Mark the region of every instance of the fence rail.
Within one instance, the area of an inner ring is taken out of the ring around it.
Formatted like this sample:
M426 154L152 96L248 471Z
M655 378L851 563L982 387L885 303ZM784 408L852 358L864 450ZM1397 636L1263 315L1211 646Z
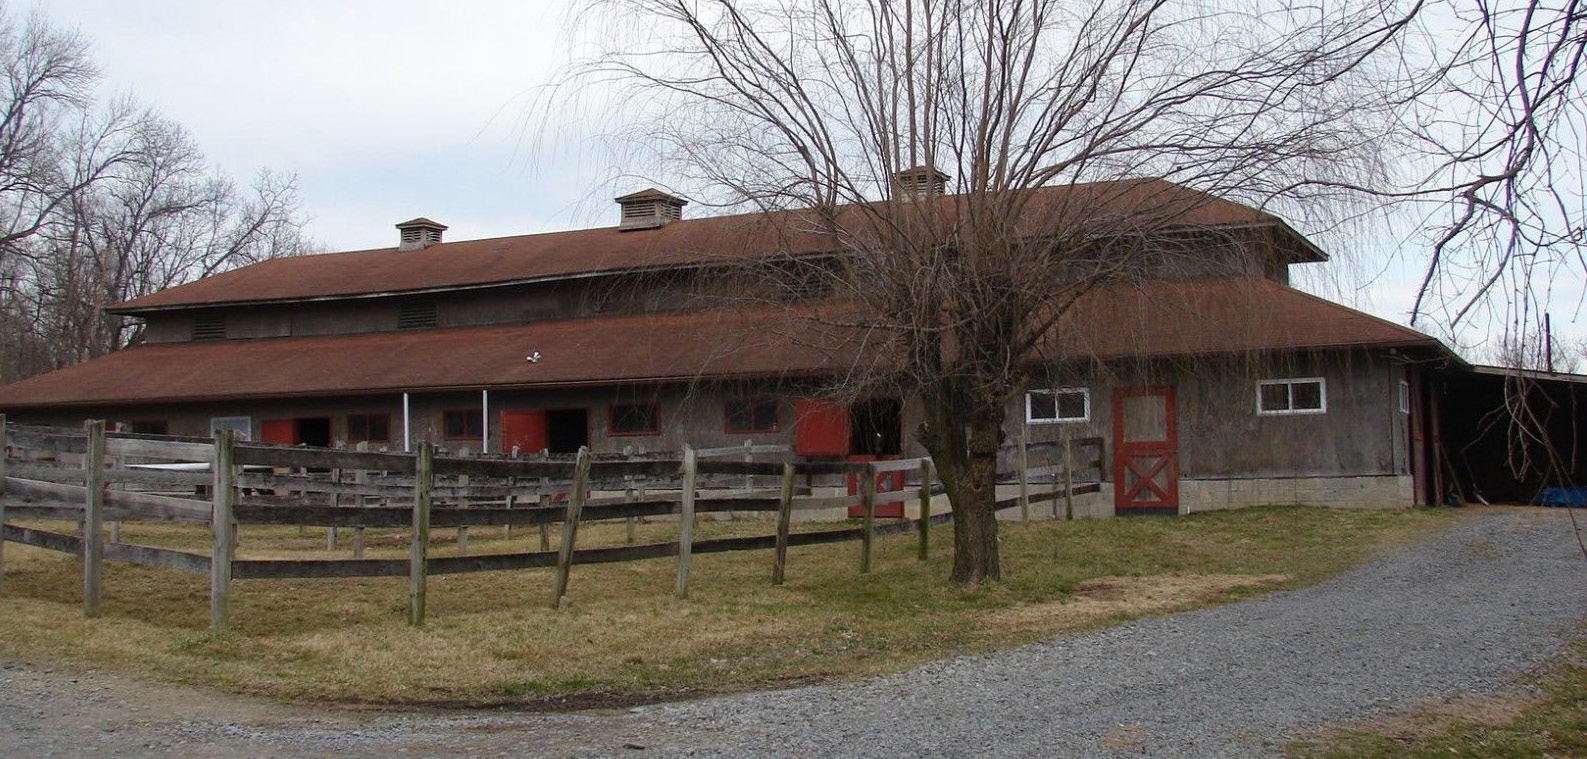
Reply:
M114 561L211 576L211 628L223 631L228 623L232 579L371 577L410 577L410 623L422 626L428 575L538 568L555 569L552 606L564 604L572 566L675 557L678 563L676 594L687 596L692 554L771 549L774 583L782 583L789 546L860 541L860 572L868 571L875 536L920 532L919 558L926 559L930 527L950 520L950 514L932 515L932 499L943 492L928 459L851 462L755 461L756 456L788 457L787 446L743 446L683 452L679 457L615 458L580 452L576 457L518 459L438 456L427 443L416 454L320 449L235 442L225 430L213 440L107 433L100 422L76 430L10 425L0 419L0 521L0 583L4 576L4 546L7 541L83 557L85 614L98 613L101 564ZM234 556L238 525L295 525L327 528L327 547L335 547L338 529L353 529L353 559L245 559ZM201 522L211 525L211 555L120 542L121 521ZM1097 490L1096 483L1075 486L1071 469L1050 464L1020 472L1021 496L997 503L1000 509L1019 507L1028 519L1029 505ZM541 528L540 552L467 555L467 530L484 526ZM774 534L700 540L692 536L696 515L715 513L774 513ZM365 528L411 529L409 558L362 558ZM860 526L793 534L789 525L796 512L859 508ZM575 544L580 523L626 520L630 546L580 548ZM635 519L676 518L679 538L663 543L633 544ZM457 529L459 556L430 557L430 529ZM919 500L919 518L877 523L876 507ZM8 520L73 520L83 526L81 536L10 524ZM1055 482L1061 470L1066 486L1031 496L1023 485L1032 472ZM819 495L808 483L823 477L851 483L847 495ZM917 488L878 492L879 477L903 483L905 473L915 473ZM546 530L561 524L561 547L551 551ZM776 479L781 487L751 488L756 477ZM95 526L102 520L112 527L109 543Z

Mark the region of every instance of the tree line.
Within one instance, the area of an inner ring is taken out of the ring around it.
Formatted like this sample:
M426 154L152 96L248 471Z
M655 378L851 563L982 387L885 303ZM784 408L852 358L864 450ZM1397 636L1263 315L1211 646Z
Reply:
M73 364L129 346L141 337L138 324L102 311L107 306L244 264L311 250L294 176L262 170L244 186L211 167L185 128L127 97L100 97L97 91L101 75L91 56L89 42L77 33L51 25L39 10L20 18L0 4L0 385Z

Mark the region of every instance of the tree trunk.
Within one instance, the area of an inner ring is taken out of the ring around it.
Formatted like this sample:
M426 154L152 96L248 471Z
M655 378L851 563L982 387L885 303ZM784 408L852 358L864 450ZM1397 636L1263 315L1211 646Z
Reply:
M918 437L931 455L943 482L952 507L954 531L954 559L951 580L969 585L999 580L1001 576L996 509L996 457L1002 434L1003 408L999 405L977 406L967 426L952 413L953 403L927 399L927 422Z

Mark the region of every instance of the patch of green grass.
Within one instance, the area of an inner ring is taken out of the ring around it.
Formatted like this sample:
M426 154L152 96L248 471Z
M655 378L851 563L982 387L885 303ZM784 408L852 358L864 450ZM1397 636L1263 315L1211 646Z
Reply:
M852 678L889 672L952 655L998 649L1118 620L1231 600L1270 589L1317 581L1455 517L1448 511L1384 512L1289 508L1258 508L1182 517L1001 524L1004 581L971 589L949 583L951 529L934 530L930 561L917 561L915 534L877 539L871 574L860 575L858 542L790 549L786 585L770 585L771 551L695 555L688 600L673 597L676 565L671 559L573 567L569 609L551 610L549 569L430 577L426 628L408 627L406 578L235 581L230 633L208 633L207 577L111 563L105 567L103 613L98 619L82 618L80 562L73 557L8 545L4 586L0 591L0 657L106 669L282 699L419 703L614 703ZM242 557L347 557L347 548L326 552L324 531L252 526L242 531ZM209 538L201 527L127 524L122 535L129 542L203 550ZM474 528L470 537L471 553L539 550L538 530L518 530L508 542L498 529ZM700 539L769 533L769 522L704 522L697 529ZM580 546L621 545L627 536L623 524L581 527ZM406 534L370 530L369 557L406 555ZM640 543L674 539L675 523L639 524ZM440 529L434 556L455 551Z
M1377 725L1338 731L1288 747L1291 757L1313 759L1445 759L1449 757L1483 757L1491 759L1563 759L1567 757L1587 757L1587 637L1576 641L1536 680L1536 695L1516 693L1503 697L1445 704Z

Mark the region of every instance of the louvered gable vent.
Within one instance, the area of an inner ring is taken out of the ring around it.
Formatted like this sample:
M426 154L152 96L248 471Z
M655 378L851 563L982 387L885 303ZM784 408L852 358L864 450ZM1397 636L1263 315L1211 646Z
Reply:
M193 316L190 338L194 340L221 340L226 338L226 328L224 316L220 314L206 314Z
M438 319L437 304L432 301L412 301L399 304L397 325L399 330L429 328L438 326Z

